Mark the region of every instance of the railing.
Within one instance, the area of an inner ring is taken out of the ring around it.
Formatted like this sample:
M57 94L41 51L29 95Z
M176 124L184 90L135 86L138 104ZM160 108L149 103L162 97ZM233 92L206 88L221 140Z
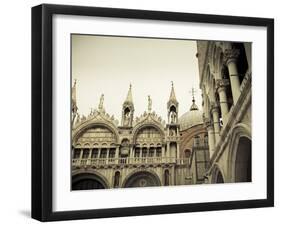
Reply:
M137 164L163 164L167 163L168 164L172 163L180 165L187 164L188 164L189 160L189 158L178 158L178 159L174 157L132 157L130 158L102 158L82 159L73 159L72 162L72 166L76 167L87 166L95 166L116 165Z

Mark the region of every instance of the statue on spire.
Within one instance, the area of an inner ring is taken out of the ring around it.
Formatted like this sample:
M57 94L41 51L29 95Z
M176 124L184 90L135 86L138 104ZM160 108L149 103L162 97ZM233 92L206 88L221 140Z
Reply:
M149 94L148 97L148 112L151 112L152 108L152 100Z
M100 100L98 108L99 110L103 110L104 109L103 105L104 101L104 94L102 94L100 98Z

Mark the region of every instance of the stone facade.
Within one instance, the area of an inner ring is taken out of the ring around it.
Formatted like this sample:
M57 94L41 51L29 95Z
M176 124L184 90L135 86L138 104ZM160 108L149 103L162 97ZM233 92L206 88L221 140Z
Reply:
M194 101L192 106L198 120L188 126L185 122L194 119L185 113L179 120L178 113L179 104L176 98L174 87L172 84L169 100L167 102L167 123L152 110L152 102L150 96L148 98L148 108L140 117L134 117L134 107L132 95L132 89L131 84L128 93L122 107L122 111L121 126L114 117L107 114L103 106L104 96L101 96L98 109L94 110L87 116L80 117L77 111L76 100L74 100L73 112L72 139L72 190L130 187L163 186L192 184L198 182L193 180L192 173L194 172L190 169L193 147L195 137L199 143L202 139L197 139L200 134L206 135L206 131L203 127L203 121L202 114L198 109ZM208 152L208 144L205 143L204 147ZM76 81L72 91L76 92ZM186 153L188 148L191 153ZM76 94L74 92L73 96L75 98ZM193 164L193 169L197 165Z
M251 88L251 43L220 42L208 41L197 41L198 51L197 57L198 57L200 77L200 87L202 91L204 124L208 132L210 159L210 166L206 173L206 183L212 183L235 182L248 182L252 181L251 168Z

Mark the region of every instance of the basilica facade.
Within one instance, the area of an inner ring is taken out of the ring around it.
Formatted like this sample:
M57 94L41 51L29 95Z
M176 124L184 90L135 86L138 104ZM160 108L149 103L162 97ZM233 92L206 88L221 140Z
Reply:
M251 90L252 82L251 59L251 43L203 41L197 41L197 47L198 51L197 56L199 65L200 81L200 87L202 91L203 101L203 112L204 126L208 132L210 159L208 169L205 174L207 183L245 182L252 182L251 161L252 152L251 147L251 128L252 124L251 109Z
M134 116L134 105L131 85L122 106L122 116L120 126L114 117L107 114L103 105L104 99L104 95L101 96L99 105L96 110L92 110L88 116L80 116L77 111L79 103L76 103L76 81L72 91L72 113L73 117L72 124L72 189L77 190L132 187L183 185L197 183L202 183L202 172L205 171L206 162L208 157L195 156L193 149L203 153L204 151L204 156L209 156L208 150L208 145L207 132L203 126L202 112L198 108L193 97L192 105L189 112L180 117L178 115L179 104L176 98L174 86L172 85L169 99L167 101L167 123L152 110L152 101L150 96L148 96L148 106L146 111L141 115L137 117Z

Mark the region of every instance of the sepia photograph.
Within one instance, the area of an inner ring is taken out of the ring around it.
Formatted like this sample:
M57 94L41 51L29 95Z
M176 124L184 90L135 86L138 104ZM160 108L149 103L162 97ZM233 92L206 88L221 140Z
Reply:
M107 189L139 187L194 185L252 182L252 134L251 127L252 123L251 96L252 84L251 65L252 43L248 42L215 41L140 37L108 36L89 34L71 34L71 133L71 190Z

